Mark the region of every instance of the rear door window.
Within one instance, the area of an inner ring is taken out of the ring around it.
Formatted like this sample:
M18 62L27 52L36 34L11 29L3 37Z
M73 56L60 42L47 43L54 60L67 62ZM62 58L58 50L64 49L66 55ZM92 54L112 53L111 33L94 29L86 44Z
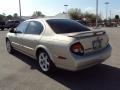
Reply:
M43 30L43 26L40 22L36 21L31 21L26 31L25 30L25 34L31 34L40 35L40 34Z

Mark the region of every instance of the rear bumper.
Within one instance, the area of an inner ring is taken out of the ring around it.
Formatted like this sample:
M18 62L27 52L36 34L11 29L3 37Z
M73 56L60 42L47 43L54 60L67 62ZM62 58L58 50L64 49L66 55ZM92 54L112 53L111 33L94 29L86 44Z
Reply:
M77 56L74 56L73 62L74 60L74 65L68 68L69 70L74 71L75 71L87 68L93 66L102 62L109 58L111 56L112 48L110 45L108 47L101 51L91 55L87 55L82 57L75 55Z

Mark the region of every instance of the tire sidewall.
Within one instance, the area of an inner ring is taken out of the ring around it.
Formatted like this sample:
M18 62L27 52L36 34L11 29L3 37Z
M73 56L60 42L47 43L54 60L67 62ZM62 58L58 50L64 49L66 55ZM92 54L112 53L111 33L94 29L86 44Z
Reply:
M13 53L13 49L11 45L11 44L10 40L6 40L6 46L8 53ZM9 43L10 45L10 49L11 47L10 51L8 50L7 43Z
M38 60L39 66L41 71L46 74L49 74L54 72L55 70L55 66L50 58L49 54L45 51L43 49L40 53L39 51ZM45 53L48 57L49 67L48 71L46 71L42 70L42 69L39 62L39 56L41 53Z

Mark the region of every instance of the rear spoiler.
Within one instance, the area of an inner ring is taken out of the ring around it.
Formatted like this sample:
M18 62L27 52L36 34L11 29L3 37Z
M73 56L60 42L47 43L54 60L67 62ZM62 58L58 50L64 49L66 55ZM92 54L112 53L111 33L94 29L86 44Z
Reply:
M107 33L104 31L85 31L87 32L82 32L78 34L77 34L74 36L69 36L71 37L82 38L94 36L97 36L102 35Z

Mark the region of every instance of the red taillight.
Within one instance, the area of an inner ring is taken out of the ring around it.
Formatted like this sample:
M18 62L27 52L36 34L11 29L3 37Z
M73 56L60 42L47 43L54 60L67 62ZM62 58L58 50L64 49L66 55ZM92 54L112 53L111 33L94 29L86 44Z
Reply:
M84 50L82 45L78 42L74 44L73 44L70 49L72 53L83 55L84 54Z

